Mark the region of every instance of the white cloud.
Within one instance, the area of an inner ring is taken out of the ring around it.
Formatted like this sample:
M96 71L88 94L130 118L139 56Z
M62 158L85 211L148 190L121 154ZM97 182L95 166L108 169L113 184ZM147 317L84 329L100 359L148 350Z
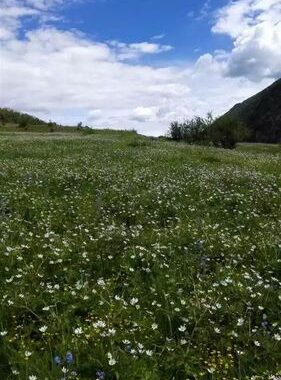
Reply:
M259 80L265 77L271 77L276 78L281 75L281 0L238 0L229 4L218 12L218 17L216 23L212 29L214 33L220 33L229 35L233 40L234 46L231 52L227 55L226 60L225 74L231 76L245 76L254 80Z
M19 39L16 34L23 17L49 17L53 6L61 4L63 0L28 0L22 1L10 0L0 4L0 21L5 19L0 46L1 61L0 66L0 105L9 107L34 114L47 120L52 119L62 123L76 124L80 120L87 124L99 127L134 128L145 134L157 135L165 132L172 120L181 119L212 110L218 114L225 111L235 103L253 94L269 84L278 70L279 54L271 49L271 45L278 40L275 22L278 18L278 4L272 0L255 2L247 0L248 8L238 7L233 10L232 5L221 10L213 30L217 33L226 33L234 40L234 49L230 52L218 52L202 55L197 62L179 66L173 65L157 67L142 64L137 60L144 55L152 55L170 51L173 47L152 42L124 43L117 41L101 42L90 40L82 33L71 31L61 31L56 28L42 25L35 29L27 32L24 39ZM242 22L246 29L234 33L232 29ZM269 59L262 55L260 46L268 50ZM262 78L259 82L254 82L248 79ZM271 60L274 52L276 68ZM265 7L257 13L255 7ZM256 70L246 70L248 64ZM253 54L247 54L251 45ZM237 6L245 1L236 1ZM263 29L267 24L267 32Z
M64 122L76 121L81 118L87 123L91 122L116 127L120 127L121 120L132 122L135 111L139 107L149 108L152 104L157 109L166 104L169 98L180 99L184 93L188 93L187 85L181 83L181 73L173 67L161 68L154 68L143 65L137 65L123 62L116 52L116 48L109 44L90 41L81 35L74 32L60 31L54 28L46 28L28 32L24 40L13 39L2 44L1 53L1 64L0 79L2 91L0 97L0 104L13 108L36 113L46 118L55 118ZM144 48L143 53L148 52L152 55L153 49ZM153 50L157 54L158 49Z
M134 43L128 44L117 41L109 41L108 43L115 52L116 55L119 60L126 60L137 59L145 54L157 54L170 51L172 47L168 45L163 45L155 43L146 42Z
M157 113L159 112L159 108L157 107L136 107L133 111L132 113L131 120L133 120L141 122L156 121L157 119Z
M40 12L37 10L22 6L13 6L11 5L7 7L5 4L0 4L0 40L7 40L12 38L20 26L20 18L26 17L37 16Z
M165 38L166 34L162 33L164 34L158 34L151 37L151 40L160 40L164 38Z

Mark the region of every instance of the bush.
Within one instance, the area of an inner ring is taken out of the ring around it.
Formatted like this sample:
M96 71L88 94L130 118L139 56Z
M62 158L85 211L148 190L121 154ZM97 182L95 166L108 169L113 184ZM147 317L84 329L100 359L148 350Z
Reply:
M236 120L228 117L221 117L213 122L213 123L210 127L209 134L211 142L217 147L221 147L227 149L235 149L237 142L242 141L248 136L248 132L245 126Z
M27 121L26 120L22 120L19 124L18 126L20 127L18 128L25 129L26 131L27 127Z
M248 131L244 125L234 119L226 117L222 117L214 120L211 113L208 113L205 118L199 117L197 116L182 123L176 122L171 123L170 129L168 133L169 138L175 141L182 141L191 144L212 144L217 147L221 147L227 149L234 149L238 141L244 141L248 135Z
M175 141L183 141L189 143L203 143L208 141L208 131L210 126L213 122L213 118L211 113L207 113L206 119L198 116L187 120L182 123L172 122L168 134L171 139Z
M176 122L172 122L168 134L171 139L175 141L179 141L182 140L182 128L180 123Z

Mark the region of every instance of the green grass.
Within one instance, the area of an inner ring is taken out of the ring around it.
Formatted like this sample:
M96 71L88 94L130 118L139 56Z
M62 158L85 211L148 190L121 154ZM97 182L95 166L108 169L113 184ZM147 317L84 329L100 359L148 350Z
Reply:
M96 380L98 370L105 371L106 379L133 380L194 380L269 379L280 374L281 353L280 344L280 280L281 170L280 147L243 144L233 151L191 146L141 137L132 132L96 131L91 135L62 133L0 133L0 277L0 379L37 380L81 379ZM68 350L74 354L74 362L66 368L68 374L63 375L63 365L55 366L53 359L57 354L64 358Z
M29 132L42 133L54 133L54 132L58 133L60 132L65 134L66 133L79 133L80 131L75 127L71 127L67 126L63 127L46 125L28 125L24 128L21 127L17 124L9 123L4 125L0 125L0 134L7 133L25 133Z

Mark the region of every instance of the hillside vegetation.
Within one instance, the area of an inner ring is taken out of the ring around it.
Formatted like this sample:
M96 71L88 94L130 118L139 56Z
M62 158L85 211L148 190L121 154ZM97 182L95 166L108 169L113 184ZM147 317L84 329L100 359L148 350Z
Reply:
M40 119L25 113L18 112L8 108L0 108L0 123L1 125L10 124L18 124L25 123L29 125L46 125L47 123Z
M130 132L96 132L91 135L73 134L0 133L0 301L0 379L35 380L81 379L118 380L267 380L277 378L281 371L280 289L281 162L280 146L258 145L241 145L233 151L147 139Z
M281 78L270 86L254 96L234 106L225 116L225 117L234 119L246 125L250 132L248 137L248 141L256 142L275 143L281 143Z
M224 115L214 119L209 112L205 118L197 116L182 122L172 122L167 135L174 141L182 141L190 144L207 145L211 145L228 149L234 149L238 142L281 143L281 78L261 92L243 102L236 105Z
M79 128L58 125L57 123L51 121L47 122L28 114L15 111L11 109L5 108L0 108L0 133L7 132L15 133L16 132L61 132L65 133L68 132L75 133L82 130Z

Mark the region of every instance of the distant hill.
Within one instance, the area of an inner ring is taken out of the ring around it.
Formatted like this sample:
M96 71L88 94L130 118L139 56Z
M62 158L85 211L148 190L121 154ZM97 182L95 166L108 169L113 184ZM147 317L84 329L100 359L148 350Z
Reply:
M75 133L83 130L83 132L93 132L88 128L80 128L72 126L63 126L58 124L54 122L46 122L38 118L25 113L18 112L8 108L0 108L0 132L37 132L41 133L50 132L60 132L67 133L65 132Z
M0 123L1 125L10 123L13 124L18 124L25 123L29 125L46 125L48 124L44 121L40 119L25 113L18 112L8 108L0 108Z
M253 142L276 143L281 143L281 78L275 82L264 90L241 103L237 104L223 116L238 120L247 126L250 132L250 137L246 140Z

